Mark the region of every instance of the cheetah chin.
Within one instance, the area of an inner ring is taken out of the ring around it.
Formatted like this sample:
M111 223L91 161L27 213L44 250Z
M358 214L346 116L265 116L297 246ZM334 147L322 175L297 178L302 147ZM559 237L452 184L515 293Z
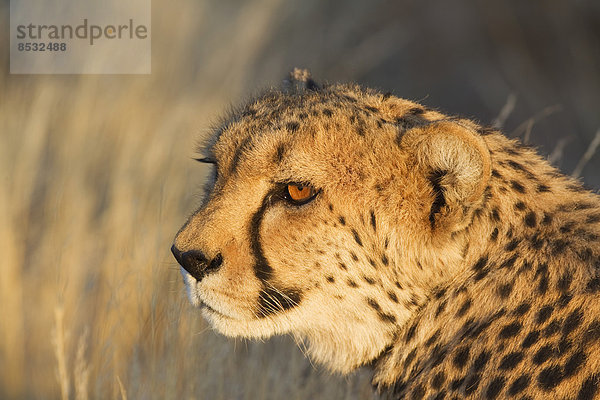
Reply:
M198 161L213 165L203 203L178 232L171 250L181 267L190 300L217 331L232 337L263 338L287 333L308 344L309 356L333 371L347 373L363 365L373 369L373 387L388 398L442 399L447 398L593 399L600 394L600 198L559 172L533 150L473 121L452 117L395 96L350 84L318 85L307 71L295 70L281 89L270 89L229 114L205 143Z

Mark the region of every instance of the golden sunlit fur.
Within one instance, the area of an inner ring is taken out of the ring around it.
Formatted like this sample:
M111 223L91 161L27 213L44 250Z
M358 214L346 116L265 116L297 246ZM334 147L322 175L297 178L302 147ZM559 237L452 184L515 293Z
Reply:
M306 72L297 71L284 90L270 90L232 114L216 132L205 152L205 161L215 163L215 173L204 204L177 234L173 250L180 262L191 301L201 308L212 325L225 335L258 338L288 333L308 343L310 356L335 371L346 373L366 363L375 366L374 385L392 397L439 398L452 393L460 398L527 395L538 398L593 397L598 387L600 323L596 318L599 313L600 200L573 181L561 175L535 152L471 121L446 116L409 101L352 85L317 86ZM280 193L290 182L314 187L316 196L306 204L296 205Z

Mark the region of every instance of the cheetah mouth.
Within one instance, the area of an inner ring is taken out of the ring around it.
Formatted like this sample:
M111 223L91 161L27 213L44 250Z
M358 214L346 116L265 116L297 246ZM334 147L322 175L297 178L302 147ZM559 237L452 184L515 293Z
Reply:
M214 319L235 320L238 318L233 317L222 312L212 307L208 304L206 302L202 301L199 305L200 310L205 318L210 320Z

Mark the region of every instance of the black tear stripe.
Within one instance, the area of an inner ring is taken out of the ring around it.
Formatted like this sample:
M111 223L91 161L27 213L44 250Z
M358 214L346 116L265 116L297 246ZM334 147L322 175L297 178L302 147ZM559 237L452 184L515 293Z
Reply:
M260 291L258 300L259 304L258 317L266 317L275 313L287 310L299 305L302 298L302 294L300 290L287 288L279 288L273 285L270 281L273 275L273 270L264 254L260 240L260 227L265 211L272 202L272 198L276 189L274 189L265 195L260 207L252 217L249 230L251 250L255 259L254 270L255 276L261 281L262 287Z
M263 199L261 206L252 217L249 230L250 241L251 243L251 248L255 261L254 269L255 275L261 282L267 282L272 276L273 272L272 268L269 264L264 255L260 241L260 226L265 212L271 202L271 200L273 193L269 192Z

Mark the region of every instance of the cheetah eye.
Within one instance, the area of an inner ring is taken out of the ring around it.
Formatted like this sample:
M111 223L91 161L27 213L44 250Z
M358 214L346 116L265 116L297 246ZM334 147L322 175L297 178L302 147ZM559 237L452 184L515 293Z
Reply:
M300 205L305 204L309 202L315 198L318 192L313 186L307 184L295 183L288 183L285 189L284 198L289 202L295 205Z

